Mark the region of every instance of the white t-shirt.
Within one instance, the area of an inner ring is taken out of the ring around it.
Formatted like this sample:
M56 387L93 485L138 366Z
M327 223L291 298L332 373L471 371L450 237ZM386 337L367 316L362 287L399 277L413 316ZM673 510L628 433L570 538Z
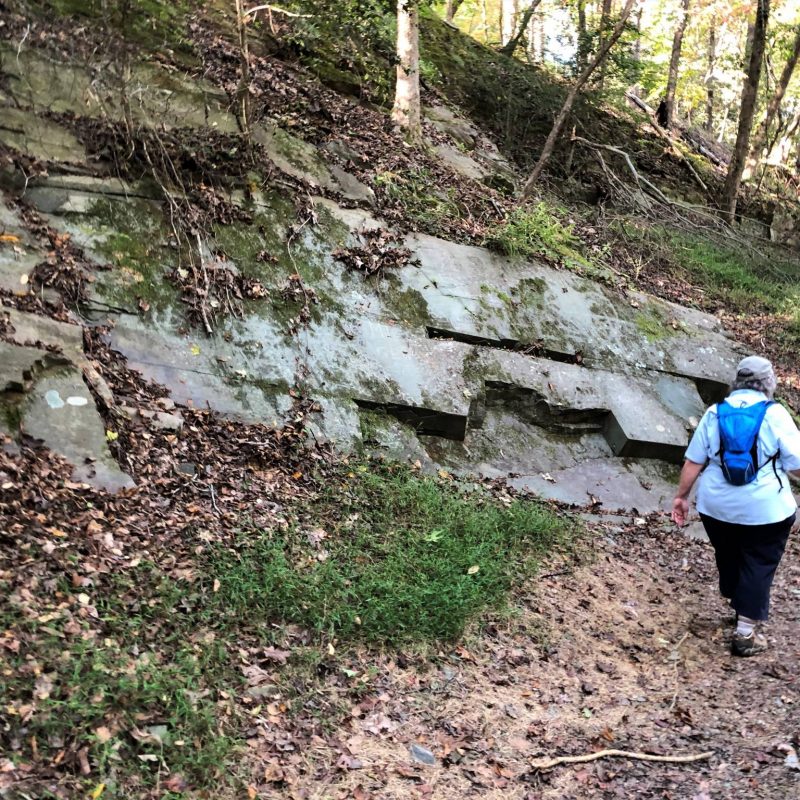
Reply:
M708 464L700 477L697 495L697 510L701 513L722 521L746 525L768 524L781 521L795 513L797 506L786 472L800 469L800 432L786 409L776 403L768 408L759 432L757 451L760 468L754 481L743 486L735 486L726 480L721 468L719 429L716 404L709 407L702 418L685 454L686 459L698 464ZM765 394L745 388L734 392L726 399L735 406L748 406L767 399ZM775 464L777 475L771 459L774 454L779 454Z

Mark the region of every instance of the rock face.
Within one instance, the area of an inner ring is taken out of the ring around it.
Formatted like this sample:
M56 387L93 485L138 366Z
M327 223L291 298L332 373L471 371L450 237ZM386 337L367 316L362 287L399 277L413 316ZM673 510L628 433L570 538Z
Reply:
M113 491L134 485L132 479L123 472L108 451L105 428L83 376L82 366L91 369L83 356L81 326L62 323L46 318L9 309L0 310L10 323L11 331L6 337L12 341L0 341L0 410L5 412L4 432L13 436L26 435L42 441L47 447L74 464L73 479Z
M180 406L208 407L247 419L279 424L289 414L294 388L316 399L322 411L313 421L314 435L346 448L361 448L419 461L425 467L509 478L516 485L567 501L649 511L665 506L688 438L707 403L723 390L741 353L714 318L640 294L620 294L565 269L505 258L480 247L467 246L420 234L406 236L407 264L369 276L347 267L346 250L364 243L364 232L387 227L372 215L373 191L328 158L359 164L360 156L339 142L320 149L267 121L253 130L277 170L338 201L310 196L311 222L298 226L293 198L282 191L231 191L227 201L245 214L197 233L202 262L263 286L261 295L242 299L236 314L216 314L210 333L190 324L175 276L182 264L162 200L152 186L129 184L94 172L81 143L42 110L119 118L123 109L82 68L59 65L23 48L18 59L1 46L2 68L16 103L4 98L0 142L50 163L48 174L28 180L25 198L55 231L65 235L102 269L93 274L84 324L113 323L107 339L142 375L167 387L171 396L145 419L152 428L183 436ZM77 476L114 490L131 484L109 454L103 424L85 379L105 404L114 403L83 356L81 327L11 310L0 375L8 429L38 438L73 462ZM224 97L212 87L148 65L133 71L138 87L131 113L142 124L236 130ZM446 109L433 110L429 118L461 146L444 145L440 155L473 180L490 181L511 171L479 131ZM14 247L0 242L0 287L17 294L28 291L30 270L44 259L17 212L7 203L0 205L0 224L14 236Z

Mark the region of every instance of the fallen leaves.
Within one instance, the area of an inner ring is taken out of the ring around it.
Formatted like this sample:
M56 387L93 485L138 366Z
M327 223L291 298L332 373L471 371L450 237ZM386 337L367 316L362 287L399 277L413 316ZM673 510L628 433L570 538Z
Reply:
M363 273L367 277L379 275L388 269L400 269L408 265L411 261L411 252L407 247L397 245L401 240L401 236L384 228L376 228L359 231L358 236L364 244L346 248L339 248L333 252L333 257L352 270Z
M266 647L261 651L261 655L266 661L270 661L284 666L291 655L291 651L279 649L274 647Z
M96 728L94 732L98 742L104 744L111 740L113 736L112 732L107 726L101 726Z

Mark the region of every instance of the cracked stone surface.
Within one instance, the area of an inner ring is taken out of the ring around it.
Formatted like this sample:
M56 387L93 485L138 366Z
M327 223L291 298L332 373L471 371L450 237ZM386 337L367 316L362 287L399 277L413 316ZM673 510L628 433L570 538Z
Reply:
M91 169L76 136L41 113L64 112L121 120L123 111L111 75L94 75L81 65L57 63L39 52L0 45L0 69L5 75L0 142L53 164L47 175L30 180L25 196L57 231L68 233L89 259L111 268L93 273L87 323L113 322L108 341L144 376L167 386L173 402L279 425L291 411L290 389L300 380L324 411L312 420L313 435L344 448L358 447L420 462L421 468L505 477L517 486L566 501L648 511L665 507L672 493L678 462L708 399L726 383L743 352L713 317L634 292L622 295L577 274L539 262L508 259L485 249L414 233L403 239L413 258L407 266L369 279L346 268L334 255L335 250L360 243L359 232L384 226L372 213L373 191L329 159L358 159L340 144L323 150L268 121L254 127L254 134L279 170L361 207L344 209L330 199L314 198L318 220L295 231L296 210L283 196L233 191L230 200L247 206L253 225L237 222L202 232L201 254L226 253L230 271L260 280L269 297L243 302L243 316L218 319L212 336L188 327L179 293L167 278L178 262L162 204L152 190L95 174L74 174L73 162ZM131 484L110 456L102 419L83 380L97 378L83 355L82 328L10 310L13 336L0 347L2 403L18 412L16 424L73 462L77 477L115 490ZM133 66L130 94L132 116L141 123L238 131L227 97L212 85L146 64ZM431 121L459 144L440 146L439 156L457 170L486 183L509 175L508 166L480 131L443 106L426 110ZM19 240L0 244L0 286L15 292L28 292L25 278L43 256L6 201L0 204L0 226ZM306 325L296 322L302 306L283 292L293 272L313 294ZM155 422L180 429L180 409L165 406ZM100 386L101 403L115 402ZM535 357L514 351L532 345ZM272 261L254 257L266 249ZM55 344L58 356L42 350Z
M135 485L133 480L123 472L108 451L104 426L79 370L67 366L45 371L36 381L35 388L28 393L23 404L21 430L44 443L51 450L61 455L74 465L73 480L89 483L112 492Z
M272 302L250 303L243 319L225 319L211 338L186 329L180 305L172 299L158 313L117 315L109 340L144 376L168 386L176 402L279 424L290 408L288 392L301 369L305 384L324 408L314 434L348 448L362 443L434 467L506 477L541 494L581 503L591 495L610 507L636 507L642 514L667 502L678 462L704 406L697 385L723 383L741 353L713 317L633 293L624 297L575 274L538 263L512 261L485 250L416 234L405 239L416 261L375 281L349 271L331 255L336 248L358 240L358 232L381 224L364 209L342 209L329 201L318 201L320 224L305 227L292 244L319 299L308 326L291 336ZM93 221L92 183L67 179L48 188L48 193L66 192L66 201L48 206L49 220L102 262L105 243L114 232L107 219ZM110 302L115 272L98 272L93 287L97 301ZM507 349L516 345L538 343L549 357L533 357ZM258 274L274 295L279 293L283 275ZM292 220L273 216L274 234L284 238ZM124 204L126 187L114 187L108 202ZM360 420L371 414L379 419L367 437ZM583 366L566 363L582 352Z
M40 441L47 447L67 459L74 467L73 478L110 491L116 491L133 485L131 478L121 470L108 450L104 424L83 378L82 369L91 369L83 354L82 326L65 323L4 307L13 328L10 337L12 342L0 341L0 414L3 432L15 438L24 433ZM57 346L61 352L55 354L36 345Z

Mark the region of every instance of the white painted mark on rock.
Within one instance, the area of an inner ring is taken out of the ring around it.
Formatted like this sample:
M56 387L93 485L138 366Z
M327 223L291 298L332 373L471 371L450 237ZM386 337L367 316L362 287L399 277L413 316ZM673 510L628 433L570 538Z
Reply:
M84 406L88 404L87 398L80 396L71 396L67 398L67 404L77 407Z
M49 407L53 409L58 409L64 407L64 402L60 396L59 392L56 390L48 390L45 395L45 399Z

